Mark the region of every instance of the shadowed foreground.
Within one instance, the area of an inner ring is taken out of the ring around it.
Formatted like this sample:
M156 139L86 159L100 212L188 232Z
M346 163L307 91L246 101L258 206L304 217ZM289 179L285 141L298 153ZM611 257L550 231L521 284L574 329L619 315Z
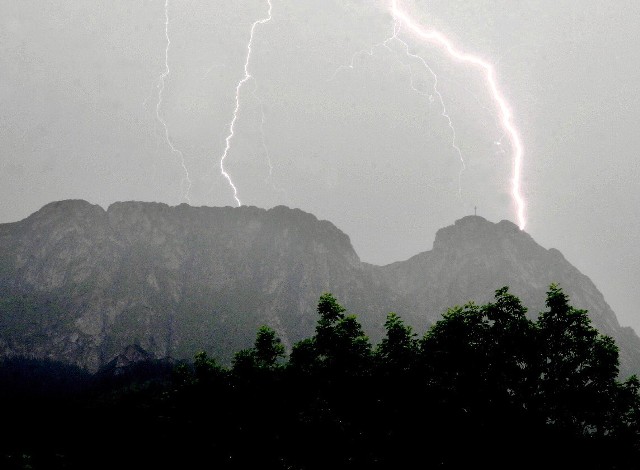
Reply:
M498 468L634 468L640 456L640 383L634 375L624 382L618 382L618 349L611 338L599 334L591 325L586 311L572 308L562 290L553 284L547 293L546 308L535 321L528 318L520 300L503 288L496 291L495 300L484 305L469 304L451 309L420 339L393 312L387 316L385 337L374 348L354 315L349 315L331 294L322 295L317 308L318 318L314 335L295 344L289 356L273 330L265 326L259 328L253 348L237 351L231 367L223 367L205 353L197 353L193 362L174 365L146 361L120 371L89 376L80 369L26 360L5 361L1 376L5 428L12 431L2 442L2 468L262 468L293 469L356 468L376 469L493 467Z

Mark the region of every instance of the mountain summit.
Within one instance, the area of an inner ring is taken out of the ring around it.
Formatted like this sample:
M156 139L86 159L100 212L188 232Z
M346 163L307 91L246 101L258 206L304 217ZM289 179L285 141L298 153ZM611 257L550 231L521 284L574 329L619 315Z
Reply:
M112 204L107 210L82 200L52 202L22 221L0 225L0 355L20 354L71 362L96 371L134 344L157 357L191 358L201 348L227 361L234 351L251 345L258 327L264 323L274 328L288 346L312 333L316 322L315 305L322 292L331 291L360 321L375 342L381 337L386 313L396 311L421 334L449 307L471 301L482 303L491 299L495 290L505 285L529 307L532 317L544 309L545 291L553 281L562 287L575 307L587 309L597 329L614 337L621 350L622 375L640 372L640 338L629 328L620 327L615 315L593 283L569 263L558 250L543 248L511 222L493 223L479 216L465 217L437 232L432 250L383 267L361 262L347 236L331 223L299 210L280 206L267 210L254 207L192 207L185 204L172 207L160 203L124 202Z

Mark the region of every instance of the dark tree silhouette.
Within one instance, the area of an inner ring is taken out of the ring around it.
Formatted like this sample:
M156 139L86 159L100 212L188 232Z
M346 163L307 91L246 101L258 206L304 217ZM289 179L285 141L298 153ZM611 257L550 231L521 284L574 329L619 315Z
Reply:
M176 365L171 380L155 381L147 370L140 382L100 381L78 388L69 383L74 398L53 396L35 413L25 413L31 398L21 401L4 389L5 425L24 431L26 426L40 431L30 434L32 441L21 445L16 436L0 443L3 468L112 468L125 462L138 468L327 469L465 468L469 467L530 468L633 469L640 460L640 382L634 375L622 383L618 381L618 350L612 339L597 333L584 310L575 309L558 286L550 285L545 309L535 321L528 318L522 302L505 287L497 290L493 302L452 307L420 338L394 312L386 315L386 336L373 348L358 321L328 292L319 297L316 334L293 345L289 358L275 331L266 326L259 327L253 347L236 352L230 369L201 351L192 362ZM74 423L72 428L45 438L49 423ZM118 429L118 444L101 453L102 446L113 441L112 429ZM15 383L10 390L26 390ZM29 423L17 425L26 416Z

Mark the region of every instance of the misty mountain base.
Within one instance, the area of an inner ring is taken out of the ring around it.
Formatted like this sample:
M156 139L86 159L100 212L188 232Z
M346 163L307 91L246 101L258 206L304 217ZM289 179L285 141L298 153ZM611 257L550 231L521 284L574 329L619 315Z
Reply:
M322 294L317 307L318 318L314 335L295 344L289 357L275 331L265 325L259 328L253 347L236 352L231 367L224 367L202 351L192 361L172 366L143 357L115 374L103 371L91 377L75 367L45 369L33 361L6 360L2 369L2 403L5 428L13 431L1 442L4 468L259 468L292 469L359 468L373 469L432 468L636 468L640 453L640 383L635 376L618 382L618 350L613 340L593 328L585 310L574 309L561 289L553 284L547 293L546 308L535 321L526 317L526 308L506 287L496 291L494 301L482 305L468 304L451 308L419 339L395 312L388 314L383 338L374 348L354 315L349 315L331 294ZM50 387L35 386L45 378Z
M361 262L348 237L333 224L297 209L280 206L267 210L254 207L192 207L130 201L113 204L106 209L81 200L54 201L22 221L0 225L0 357L23 356L73 363L94 373L135 343L157 358L170 357L189 361L200 349L229 364L235 351L251 346L258 326L270 324L287 347L315 333L315 303L322 292L333 292L349 310L355 312L374 344L384 337L385 312L394 311L421 336L451 305L462 305L471 299L480 304L491 301L494 290L506 284L534 313L543 310L546 289L550 282L558 282L576 304L587 310L595 328L614 339L620 350L621 377L640 373L640 337L630 328L621 326L607 302L592 281L569 263L558 250L544 248L510 221L494 223L478 216L467 216L438 231L431 250L383 267Z

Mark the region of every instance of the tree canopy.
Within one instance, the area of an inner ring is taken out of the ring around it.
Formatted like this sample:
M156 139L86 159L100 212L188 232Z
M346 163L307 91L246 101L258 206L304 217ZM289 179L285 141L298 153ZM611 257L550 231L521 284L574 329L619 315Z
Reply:
M395 313L388 313L385 323L386 336L373 347L358 321L328 292L320 297L317 309L318 319L314 335L293 345L290 356L274 366L276 358L283 358L283 350L272 329L260 328L254 349L239 352L227 379L244 390L233 392L244 398L240 403L231 399L239 411L229 416L231 423L241 415L246 421L228 445L260 441L263 450L257 462L237 449L239 462L277 468L401 468L409 466L456 468L483 463L496 468L534 468L559 465L588 468L628 468L637 456L640 433L640 383L635 376L623 382L618 381L618 350L612 339L599 333L592 326L586 311L572 307L566 294L555 284L548 289L545 311L532 321L520 300L505 287L497 290L493 301L484 305L469 304L451 307L421 338ZM265 351L263 363L256 360L261 349ZM269 371L258 377L255 368Z
M319 469L464 468L468 466L499 468L636 468L640 457L640 382L634 375L623 382L618 379L618 349L612 339L599 333L591 324L587 312L573 307L560 287L552 284L547 292L546 309L532 320L518 298L505 287L496 290L493 301L481 306L473 303L449 308L420 338L396 313L389 313L384 324L386 335L377 345L372 345L354 314L349 314L331 293L323 293L318 302L315 334L293 345L289 356L275 330L265 325L258 329L253 347L236 352L231 367L225 367L203 352L176 368L171 379L156 389L139 388L92 406L91 419L80 420L98 436L100 427L120 419L121 441L140 444L134 464L142 467L229 468ZM125 454L116 452L104 462L114 463ZM150 454L155 445L166 445L159 454Z

